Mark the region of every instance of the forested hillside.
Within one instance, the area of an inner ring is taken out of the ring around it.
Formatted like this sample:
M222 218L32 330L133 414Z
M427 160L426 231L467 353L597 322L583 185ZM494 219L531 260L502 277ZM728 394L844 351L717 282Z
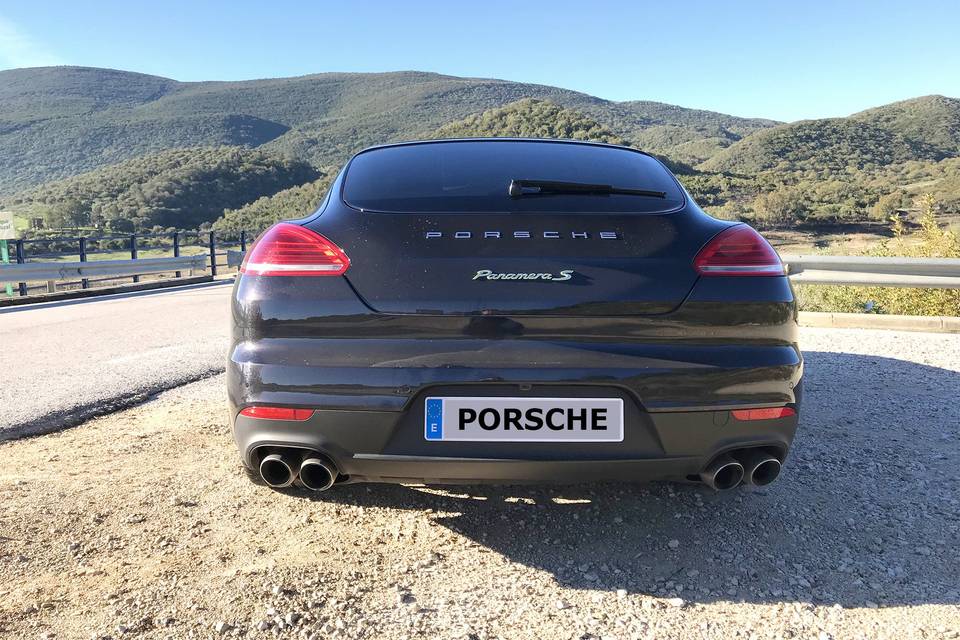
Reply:
M237 207L287 188L317 179L321 174L306 162L290 160L270 152L233 147L175 149L130 160L59 181L48 183L7 199L6 204L25 217L43 217L49 227L97 226L119 231L150 229L155 226L191 229L214 220L227 208Z
M747 220L760 227L885 220L896 211L915 210L918 196L932 193L939 213L960 213L960 99L931 95L870 109L850 116L783 124L646 101L612 102L556 87L415 72L373 74L337 73L255 81L183 83L155 76L100 69L59 67L0 71L0 207L13 209L22 217L44 217L48 227L93 226L104 229L147 229L156 226L192 227L217 220L217 228L255 231L278 219L303 216L316 208L337 168L355 151L368 145L413 138L489 136L560 137L628 144L653 153L669 164L701 205L714 215Z
M896 210L916 209L915 201L921 194L933 194L939 211L960 213L960 100L938 96L928 96L871 109L846 118L804 121L759 131L729 147L698 167L706 172L692 182L700 202L719 215L748 217L760 224L788 224L805 220L830 221L885 220Z
M910 139L921 141L947 155L960 155L960 99L934 95L897 102L860 112L851 116L851 120L862 122L897 132Z
M498 80L454 77L418 72L369 74L330 73L299 77L238 82L183 83L148 75L75 66L0 71L0 194L8 194L30 186L172 147L232 145L265 146L321 167L340 164L355 151L370 144L423 137L450 122L525 98L545 99L588 115L620 137L638 141L640 132L650 131L645 147L664 154L679 140L689 151L702 142L703 149L721 148L752 132L776 124L768 120L744 118L652 102L612 102L560 88ZM695 162L705 159L695 152Z
M489 110L443 126L428 137L435 138L494 137L558 138L595 141L614 144L625 144L624 140L596 121L577 111L563 108L551 102L527 98L496 109Z
M227 210L213 225L214 229L224 231L245 231L258 233L278 221L303 217L315 211L325 196L335 173L330 173L308 183L283 190L271 196L262 197L240 208Z
M908 138L896 132L869 124L845 119L804 122L775 128L750 137L723 151L701 166L705 169L741 174L751 174L770 169L793 171L813 169L844 170L881 166L915 160L938 160L944 157L943 153L925 142Z
M728 147L701 165L704 169L744 174L773 169L789 171L867 169L915 160L939 160L960 154L960 100L935 95L885 106L856 114L851 117L804 121L783 125L758 132Z

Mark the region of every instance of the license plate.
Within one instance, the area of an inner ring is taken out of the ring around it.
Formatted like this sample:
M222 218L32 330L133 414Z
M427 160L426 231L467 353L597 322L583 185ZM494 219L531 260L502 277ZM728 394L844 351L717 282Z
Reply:
M541 442L621 442L623 438L623 401L618 398L594 398L468 397L430 397L425 400L425 438L429 441Z

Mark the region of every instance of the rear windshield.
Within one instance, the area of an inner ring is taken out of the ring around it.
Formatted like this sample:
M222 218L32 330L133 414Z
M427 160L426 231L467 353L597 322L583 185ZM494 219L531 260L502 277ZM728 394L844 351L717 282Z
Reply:
M646 155L625 149L569 143L512 141L452 141L381 148L358 154L348 166L343 188L343 199L350 206L367 211L405 213L426 212L507 213L543 212L572 213L657 213L676 209L683 204L683 194L672 176L658 161ZM511 197L508 192L510 180L536 180L601 184L621 188L660 191L665 192L666 198L611 194L540 194Z

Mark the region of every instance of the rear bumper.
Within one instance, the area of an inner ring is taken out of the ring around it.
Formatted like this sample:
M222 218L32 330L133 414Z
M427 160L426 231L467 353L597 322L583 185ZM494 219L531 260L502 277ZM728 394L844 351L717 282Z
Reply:
M234 435L245 464L254 470L263 456L276 447L320 451L333 461L345 481L450 483L495 482L552 482L682 480L694 477L715 457L725 451L749 447L767 447L782 460L786 455L797 427L797 417L757 421L736 421L729 410L673 411L648 412L623 388L602 386L600 393L626 398L624 442L612 443L526 443L434 442L425 440L423 398L427 394L455 395L459 385L442 385L416 395L404 411L388 411L344 409L318 409L307 422L294 422L256 419L235 415ZM551 394L556 396L597 395L598 386L577 387L545 385L524 385L522 393L534 396ZM498 384L487 387L491 396L518 392L519 385ZM463 387L463 394L476 395L478 385Z

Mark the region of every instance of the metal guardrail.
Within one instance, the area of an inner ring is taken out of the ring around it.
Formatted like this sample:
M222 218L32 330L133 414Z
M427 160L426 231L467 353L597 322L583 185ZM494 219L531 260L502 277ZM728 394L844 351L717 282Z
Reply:
M960 259L879 257L827 256L784 255L780 257L786 265L788 274L792 281L799 284L836 285L855 285L889 287L928 288L960 288ZM239 267L244 255L243 251L230 250L227 254L229 267Z
M169 232L95 235L44 235L14 240L10 258L15 260L18 265L35 265L20 271L22 280L8 280L6 286L8 297L12 291L9 283L16 282L19 296L24 297L33 291L41 288L34 269L57 268L57 274L44 273L55 278L45 280L47 293L56 292L60 286L71 290L77 285L84 290L107 281L130 277L134 283L139 283L141 274L158 273L168 270L151 267L149 262L144 262L140 252L149 250L154 256L169 251L172 258L200 255L210 258L204 267L185 266L171 268L178 279L183 271L195 269L209 269L210 275L216 277L218 268L226 265L223 259L230 248L246 249L246 232L223 232L191 230ZM148 265L146 269L127 272L111 272L107 265L126 263L125 251L131 260ZM61 278L60 267L78 266L79 270L64 272L64 275L77 274L79 279ZM96 263L92 266L72 262L78 258L80 263Z
M792 281L798 284L873 286L885 287L935 288L960 289L960 259L936 258L826 256L782 255L782 259Z
M85 278L108 277L118 277L168 272L201 270L205 269L208 257L203 254L165 258L151 258L124 260L112 260L85 262L28 262L21 264L0 265L0 283L14 282L74 280Z
M800 284L880 286L885 287L940 288L960 289L960 259L879 257L781 255L791 281ZM79 278L117 277L174 271L204 270L208 257L202 254L169 258L148 258L144 259L62 263L32 262L0 266L0 283L32 281L75 280ZM227 265L233 268L239 267L244 255L244 251L228 250Z

